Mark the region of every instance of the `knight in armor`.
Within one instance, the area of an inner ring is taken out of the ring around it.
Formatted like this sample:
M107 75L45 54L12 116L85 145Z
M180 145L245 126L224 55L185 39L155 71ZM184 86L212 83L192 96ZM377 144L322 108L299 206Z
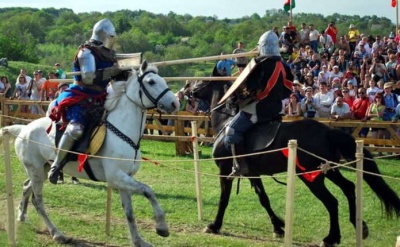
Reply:
M225 146L232 151L233 159L232 173L228 176L238 176L245 175L249 173L248 165L244 157L236 158L236 156L245 154L244 142L244 134L257 122L261 123L277 121L275 122L282 122L282 100L290 96L292 92L292 86L293 76L288 66L282 61L280 53L278 36L272 31L266 31L260 38L258 44L259 52L259 56L255 58L257 66L249 73L244 81L248 94L245 99L238 97L242 102L237 102L240 107L239 111L228 124L226 128L226 133L224 141ZM240 103L249 102L244 105Z
M92 117L91 113L95 107L103 107L105 100L107 87L112 78L121 72L116 65L115 51L113 48L116 34L114 25L107 19L103 19L96 23L93 28L93 32L90 40L81 45L74 59L73 67L73 71L81 73L78 75L74 76L74 83L70 85L68 89L61 93L56 100L55 106L52 111L50 118L56 122L62 120L65 126L65 131L59 142L56 157L51 166L48 176L50 182L56 185L59 172L62 167L62 163L69 151L82 136L85 130L91 122Z

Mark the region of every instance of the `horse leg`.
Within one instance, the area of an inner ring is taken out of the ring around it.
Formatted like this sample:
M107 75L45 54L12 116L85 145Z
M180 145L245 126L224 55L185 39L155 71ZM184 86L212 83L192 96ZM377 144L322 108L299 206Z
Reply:
M330 228L329 233L323 240L322 247L326 247L335 246L340 244L341 238L339 223L338 212L338 202L337 200L326 187L324 183L324 176L320 176L315 180L313 182L307 181L304 177L300 176L301 179L310 190L323 204L327 210L329 214L330 222Z
M338 169L334 170L332 170L327 173L326 177L339 187L347 198L349 209L349 219L355 228L356 226L356 200L355 187L354 183L347 179L342 175ZM367 225L365 221L363 221L363 239L367 238L369 234L369 230Z
M251 183L255 190L255 192L258 196L261 204L266 210L270 218L272 224L274 228L274 235L277 237L282 238L284 235L284 221L275 214L271 207L269 198L265 191L263 184L260 178L254 178L250 179Z
M29 179L27 179L23 184L23 189L22 198L18 208L18 213L17 220L23 222L25 222L27 219L27 210L29 202L29 198L31 197L33 191L32 190L31 183Z
M140 235L136 224L135 216L133 210L131 199L132 194L127 191L123 190L119 190L120 194L120 197L122 204L126 217L127 222L130 232L134 246L139 247L148 247L152 246L152 245L144 241Z
M135 221L132 207L131 202L131 198L132 194L140 194L147 198L151 204L155 216L156 226L156 231L158 235L165 237L169 236L169 232L167 224L165 218L165 213L162 209L158 202L153 190L148 186L135 180L134 178L126 174L121 172L117 178L111 182L110 180L109 184L113 187L118 188L121 193L121 199L123 207L124 208L130 230L131 237L135 246L151 246L143 241L138 233Z
M223 223L224 214L227 207L229 203L230 195L231 193L233 180L229 179L226 178L228 177L220 177L220 187L221 191L217 215L214 221L215 222L210 223L204 230L204 232L209 233L219 233ZM225 174L229 174L229 172Z
M48 228L53 240L57 242L65 244L70 242L72 238L68 238L63 235L56 227L49 218L45 210L43 199L43 187L44 177L44 173L41 169L41 171L37 171L32 173L33 174L28 174L31 179L31 180L30 184L33 191L32 200L32 202L35 207L36 211L40 214Z

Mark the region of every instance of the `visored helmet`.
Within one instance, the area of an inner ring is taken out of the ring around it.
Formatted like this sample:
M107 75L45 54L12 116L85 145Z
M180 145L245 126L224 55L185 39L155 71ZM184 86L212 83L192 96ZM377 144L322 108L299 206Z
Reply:
M259 55L262 56L280 56L279 41L278 37L275 32L274 32L270 30L261 35L261 36L258 43L259 51Z
M93 30L92 36L91 37L91 41L96 41L101 42L103 46L107 48L112 49L115 41L115 38L116 34L114 25L113 25L109 19L102 19L94 25Z

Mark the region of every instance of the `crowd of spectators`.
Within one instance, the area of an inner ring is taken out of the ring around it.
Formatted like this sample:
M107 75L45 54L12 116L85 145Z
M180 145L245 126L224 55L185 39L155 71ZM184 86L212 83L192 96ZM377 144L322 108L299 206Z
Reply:
M279 34L277 26L274 29L280 40L281 52L282 57L290 67L295 77L293 93L289 98L283 101L284 114L289 117L300 116L311 118L327 118L335 120L352 119L363 121L398 121L400 114L400 30L397 36L392 32L386 36L377 35L373 37L360 33L355 25L350 24L346 35L340 36L334 22L330 22L326 27L320 29L311 24L302 23L299 31L290 21ZM380 129L371 129L372 137L388 138L388 132ZM368 134L368 129L362 129L358 135L364 137Z

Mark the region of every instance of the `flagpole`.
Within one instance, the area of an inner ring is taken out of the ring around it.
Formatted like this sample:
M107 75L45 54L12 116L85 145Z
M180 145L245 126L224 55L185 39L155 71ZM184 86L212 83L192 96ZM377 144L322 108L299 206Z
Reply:
M290 22L292 22L292 0L290 0ZM397 1L398 0L396 0L396 1Z
M398 32L398 27L399 23L398 18L398 0L396 0L396 32L395 36L397 36Z

